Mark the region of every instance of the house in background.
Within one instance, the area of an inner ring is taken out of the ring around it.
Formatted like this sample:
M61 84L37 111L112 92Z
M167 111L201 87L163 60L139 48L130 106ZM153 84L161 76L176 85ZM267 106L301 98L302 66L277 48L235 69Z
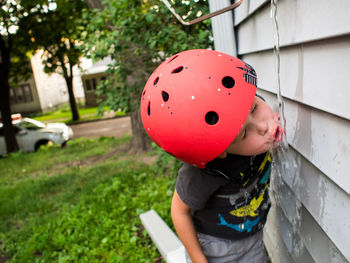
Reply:
M31 59L32 73L32 77L24 82L19 83L18 87L12 87L10 90L11 109L13 113L22 113L45 112L67 103L69 102L67 86L62 75L55 73L49 74L45 73L41 58L43 51L38 51ZM75 97L77 101L84 101L84 91L81 79L81 72L77 66L73 68L73 84Z
M34 78L32 77L24 82L22 82L17 86L19 87L11 87L10 90L10 99L11 109L13 113L21 113L36 112L40 112L42 111L38 94Z
M92 107L97 106L98 98L98 97L95 93L97 85L98 85L101 80L105 80L107 75L106 71L108 67L108 65L112 63L113 61L108 57L104 59L93 64L91 60L83 60L82 66L83 70L81 77L83 85L85 97L85 105L89 107Z

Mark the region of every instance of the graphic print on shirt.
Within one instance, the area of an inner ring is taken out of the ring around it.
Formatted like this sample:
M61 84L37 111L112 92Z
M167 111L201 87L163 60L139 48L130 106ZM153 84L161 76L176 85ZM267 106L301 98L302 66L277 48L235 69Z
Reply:
M245 232L250 232L255 225L259 222L261 217L260 216L254 220L252 221L248 219L245 222L241 224L236 225L227 223L227 222L220 213L218 215L220 220L220 224L219 222L218 225L225 226L233 229L237 231L242 232L247 231Z
M264 189L258 198L254 197L250 202L248 205L244 206L230 212L231 215L238 217L245 217L247 216L254 217L258 216L257 210L261 205L262 204L265 192L268 187L268 184L266 184Z
M259 175L258 178L259 181L254 183L248 187L243 189L243 195L251 192L251 186L256 184L260 190L259 194L246 201L244 205L240 207L229 212L225 220L223 215L219 213L218 215L219 223L216 225L228 227L237 231L242 232L250 232L254 226L258 224L261 218L258 212L259 208L268 201L263 199L268 197L267 189L269 185L269 181L271 170L271 157L270 153L266 153L265 157L257 171ZM237 218L245 218L245 221L239 224L234 224L228 223L231 215ZM236 200L238 199L237 194L234 199ZM247 217L253 218L255 219L247 219ZM232 197L227 197L232 200ZM246 185L246 182L243 184Z

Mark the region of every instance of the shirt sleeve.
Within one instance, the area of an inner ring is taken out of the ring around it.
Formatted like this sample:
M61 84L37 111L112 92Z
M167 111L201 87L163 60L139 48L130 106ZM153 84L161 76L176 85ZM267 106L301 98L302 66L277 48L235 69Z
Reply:
M198 168L188 164L184 163L180 169L178 175L176 185L176 190L181 200L195 211L198 210L203 209L209 198L223 185L227 183L227 179L221 177L216 175L212 175Z

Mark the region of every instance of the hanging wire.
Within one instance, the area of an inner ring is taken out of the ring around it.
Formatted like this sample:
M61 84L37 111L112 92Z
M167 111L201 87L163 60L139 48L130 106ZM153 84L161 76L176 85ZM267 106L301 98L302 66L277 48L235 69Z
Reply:
M212 13L207 14L192 20L188 22L184 21L179 14L177 14L175 10L171 5L168 0L162 0L163 2L172 13L177 19L180 23L187 26L195 24L202 21L213 17L221 14L228 11L232 10L240 5L243 1L244 0L239 0L239 1L227 7L216 11Z

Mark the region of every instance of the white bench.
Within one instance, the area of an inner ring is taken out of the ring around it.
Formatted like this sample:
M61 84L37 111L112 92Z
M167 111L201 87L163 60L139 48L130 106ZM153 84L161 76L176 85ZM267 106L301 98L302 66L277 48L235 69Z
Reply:
M156 212L153 210L149 210L149 211L139 215L143 225L160 252L162 256L167 263L186 263L185 256L185 249L181 242L175 234Z

